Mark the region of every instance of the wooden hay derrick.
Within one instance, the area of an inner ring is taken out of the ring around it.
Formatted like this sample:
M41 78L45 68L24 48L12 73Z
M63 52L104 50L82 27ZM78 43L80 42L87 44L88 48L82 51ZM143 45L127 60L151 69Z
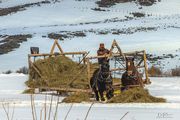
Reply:
M86 62L86 59L85 59L88 54L89 53L85 51L77 52L64 52L61 46L59 45L58 40L55 40L50 52L51 53L39 53L39 48L35 47L31 47L31 54L28 54L28 59L29 69L33 69L33 72L37 73L36 74L34 77L33 75L35 82L38 74L38 78L47 79L42 75L42 71L37 67L35 63L38 59L39 58L43 58L45 60L47 58L49 58L59 56L74 56L78 55L78 56L80 55L82 59L79 59L79 61L78 65L82 65L80 64L83 63L85 67L86 65L85 66ZM38 87L40 91L42 88L43 90L58 91L75 92L89 92L89 90L85 90L73 88L64 87L66 88L64 88L60 87L62 88L56 87ZM70 82L66 84L71 84L75 81L77 77L75 76L74 76L71 81L72 82ZM59 51L57 52L55 52L55 49L56 45ZM80 74L82 73L78 73L76 74ZM82 69L84 69L83 67ZM80 72L82 72L81 70Z
M149 78L148 73L147 63L146 54L145 50L140 51L136 51L132 52L123 53L120 47L116 41L117 40L114 40L110 49L110 54L108 54L100 56L90 56L86 58L88 69L87 68L88 76L89 81L91 76L92 76L91 61L92 59L105 58L109 58L111 63L111 61L114 61L114 66L113 68L111 64L111 70L110 70L113 74L114 72L121 73L126 71L126 57L134 57L136 59L136 63L135 65L137 70L141 69L144 70L145 77L143 85L144 84L149 84L151 83ZM121 85L120 80L119 83L114 83L114 87L119 89L119 87L117 87ZM138 85L131 85L136 87Z

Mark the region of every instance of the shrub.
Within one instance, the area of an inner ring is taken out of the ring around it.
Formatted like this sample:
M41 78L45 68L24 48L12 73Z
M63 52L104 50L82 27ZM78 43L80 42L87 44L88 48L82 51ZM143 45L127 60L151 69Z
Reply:
M25 67L23 67L16 71L16 73L19 73L28 74L28 68L24 66Z
M4 72L2 73L4 74L10 74L14 71L8 70Z
M178 68L172 69L171 73L173 77L174 76L180 76L180 67Z
M148 72L151 77L153 77L162 76L162 72L160 68L153 66L152 67L148 69Z

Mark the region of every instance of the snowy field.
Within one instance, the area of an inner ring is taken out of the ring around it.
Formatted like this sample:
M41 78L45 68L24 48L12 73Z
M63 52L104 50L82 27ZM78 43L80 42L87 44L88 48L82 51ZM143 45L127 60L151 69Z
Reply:
M53 40L47 37L49 33L60 33L63 31L73 32L78 31L83 31L86 36L84 37L78 37L68 38L63 41L59 41L64 51L90 51L90 55L96 54L99 43L104 42L109 49L114 38L116 39L124 52L144 49L149 53L158 55L169 54L177 55L179 56L172 59L161 60L164 64L163 69L168 70L180 66L180 4L180 0L162 0L151 6L147 7L138 5L134 2L130 3L124 3L115 5L109 8L102 8L106 11L97 11L91 10L99 7L95 2L99 0L59 0L59 2L53 2L44 5L27 7L26 10L21 11L0 17L0 35L32 34L33 37L26 42L21 43L20 47L7 54L0 55L0 73L9 70L16 70L23 66L27 66L27 55L31 51L28 49L32 46L40 47L40 53L49 53ZM180 116L180 78L172 77L174 78L151 78L152 84L147 86L146 86L152 95L165 98L168 103L158 104L94 104L88 116L88 120L120 120L125 113L127 113L123 120L179 120ZM21 74L0 74L0 120L6 120L6 115L3 109L4 102L8 102L10 105L10 112L15 107L14 120L32 120L30 101L30 95L21 94L26 87L24 83L27 80L28 76ZM84 120L85 116L90 105L89 103L83 103L81 104L74 104L67 120ZM0 0L0 9L30 3L40 2L44 0ZM64 119L71 104L67 104L61 103L58 108L58 120ZM39 116L44 103L45 95L35 95L35 103ZM121 30L128 31L130 28L132 33L118 34L112 34L112 30ZM138 18L132 16L131 12L137 12L144 13L146 17ZM103 31L107 31L110 33L104 35L98 33ZM151 26L154 30L141 30L141 28L150 28ZM126 19L127 17L133 17L133 19ZM53 104L55 104L57 98L55 98ZM64 98L60 98L61 101Z
M30 34L34 36L26 42L23 42L20 47L9 53L0 56L1 63L0 66L0 72L8 70L16 70L23 66L27 66L27 55L31 46L35 46L40 47L40 52L45 53L49 52L54 40L42 37L42 36L46 36L50 33L61 33L61 31L81 31L85 32L86 36L84 37L80 37L68 38L63 41L60 41L61 46L63 47L64 51L85 51L83 50L90 51L91 56L95 54L99 43L104 42L109 49L114 38L116 39L124 52L144 49L149 53L160 55L165 54L180 54L178 50L180 45L179 35L180 33L180 4L179 0L161 0L161 2L158 2L152 6L146 7L142 7L134 3L128 3L118 4L109 8L102 8L107 11L95 11L91 9L97 8L96 0L87 0L83 1L73 0L61 0L58 2L49 4L45 4L40 6L34 6L26 8L26 10L0 17L0 35ZM0 8L11 7L17 5L21 5L26 3L35 2L39 2L40 0L27 1L23 0L3 0L0 4ZM173 68L178 67L180 63L179 61L179 57L169 60L163 61L165 70ZM100 31L112 31L112 29L116 30L121 29L126 30L131 29L135 33L129 34L121 34L117 35L110 33L103 35L97 33ZM140 18L136 18L125 20L127 16L132 18L132 12L140 12L145 14L145 17ZM136 31L136 29L141 27L145 28L152 27L157 30L143 31ZM89 31L96 31L94 33Z
M146 86L152 95L160 97L167 99L167 103L149 104L141 104L137 103L129 104L101 104L97 103L93 105L88 117L88 120L119 120L124 114L128 112L127 117L126 115L125 120L144 120L144 118L149 118L146 120L156 120L160 119L173 120L177 120L180 116L179 111L180 113L180 78L151 78L152 84L147 86ZM21 74L13 74L7 75L1 74L0 77L0 119L5 120L5 113L2 106L3 103L9 103L11 114L14 106L15 106L15 110L14 119L21 120L32 120L30 95L21 94L26 87L24 83L27 79L28 76ZM90 103L84 103L80 104L74 104L70 113L67 119L70 120L83 120L90 106ZM58 120L64 119L71 105L71 104L60 103L58 109ZM35 95L35 103L38 116L40 115L39 113L44 105L45 99L45 95ZM55 96L53 104L53 108L52 115L55 110L55 106L57 98ZM169 114L165 118L161 118L163 114ZM47 99L47 103L50 103L50 95ZM60 102L61 100L64 98L60 98Z

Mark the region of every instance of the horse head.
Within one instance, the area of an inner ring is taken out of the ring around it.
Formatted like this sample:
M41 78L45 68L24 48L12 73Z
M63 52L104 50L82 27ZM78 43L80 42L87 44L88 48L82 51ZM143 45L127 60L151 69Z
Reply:
M105 79L107 79L110 75L110 66L108 62L104 62L100 65L100 69L99 69L101 76Z
M134 72L136 68L135 69L134 61L134 57L126 57L126 71L128 75L132 75Z

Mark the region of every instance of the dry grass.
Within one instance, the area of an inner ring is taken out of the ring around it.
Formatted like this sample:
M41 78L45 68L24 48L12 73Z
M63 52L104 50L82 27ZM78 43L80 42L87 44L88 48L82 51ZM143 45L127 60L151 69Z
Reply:
M178 68L172 69L171 73L173 77L174 76L180 76L180 67Z
M35 89L27 89L23 91L23 94L28 94L26 93L30 94L34 94L35 93Z
M79 93L75 93L65 98L62 102L69 103L77 103L86 102L90 102L90 96L91 98L90 94L81 92L77 92Z
M31 88L42 87L61 87L65 88L69 87L70 88L87 89L89 88L89 84L87 76L87 69L86 65L81 65L83 64L78 65L78 63L71 60L70 58L62 56L58 56L56 57L50 57L43 60L38 60L34 63L35 65L39 70L43 77L42 78L38 76L38 75L34 70L33 68L30 68L29 75L29 79L26 83L27 86ZM95 64L94 66L96 66Z
M163 73L160 68L153 66L152 67L148 69L149 76L154 77L162 76Z
M166 102L166 100L162 98L157 98L149 94L148 90L146 90L142 88L133 88L128 90L124 92L123 92L120 94L114 97L109 101L107 102L112 103L159 103L163 102L162 103Z

